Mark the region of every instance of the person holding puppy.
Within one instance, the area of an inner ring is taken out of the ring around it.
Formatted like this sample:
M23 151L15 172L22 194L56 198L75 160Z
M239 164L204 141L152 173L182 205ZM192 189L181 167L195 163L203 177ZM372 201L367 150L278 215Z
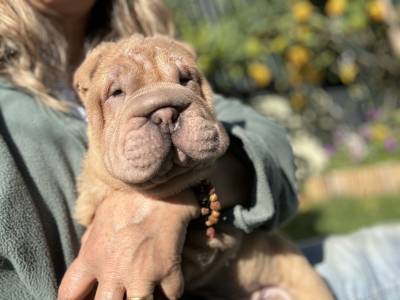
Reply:
M152 220L158 220L158 225L145 222L133 225L128 222L138 213L131 202L103 201L96 211L94 221L83 236L83 229L73 219L73 208L76 197L76 179L81 169L81 162L86 149L85 116L71 85L73 73L87 52L103 41L114 40L137 33L148 36L158 33L173 36L173 24L162 1L154 0L83 0L79 1L53 0L5 0L0 2L0 177L0 295L7 299L54 299L65 271L69 267L58 296L62 299L84 299L90 292L95 291L95 299L123 299L125 292L130 299L151 299L156 288L169 299L177 299L183 292L183 280L180 265L180 254L189 222L200 215L195 193L188 189L166 201L158 201L142 196L141 201L150 206ZM231 144L226 154L218 160L209 179L216 186L223 209L222 222L229 222L246 233L258 228L271 229L286 220L296 211L297 203L292 152L284 130L237 101L224 99L216 95L214 101L218 120L222 122L230 136ZM155 236L161 241L156 245L143 242ZM171 202L176 204L171 211ZM136 255L139 251L147 255Z

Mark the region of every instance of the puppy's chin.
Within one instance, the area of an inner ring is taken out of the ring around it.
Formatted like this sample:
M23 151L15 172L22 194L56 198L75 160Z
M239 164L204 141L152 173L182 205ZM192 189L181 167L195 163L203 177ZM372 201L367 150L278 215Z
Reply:
M172 170L167 176L156 176L151 180L140 185L136 185L136 189L153 196L162 197L168 197L178 193L189 187L193 186L198 183L203 179L208 177L211 170L211 166L201 165L197 165L196 167L190 168L183 168L177 167Z

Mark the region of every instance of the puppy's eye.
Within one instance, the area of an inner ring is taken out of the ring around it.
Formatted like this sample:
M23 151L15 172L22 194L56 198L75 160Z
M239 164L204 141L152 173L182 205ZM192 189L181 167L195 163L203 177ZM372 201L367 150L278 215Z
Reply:
M110 97L115 97L122 96L124 95L124 91L122 89L118 88L114 90L113 90L111 94L110 93Z
M188 85L191 80L192 82L192 77L189 71L185 71L187 72L180 72L179 77L179 84L183 86L187 86Z

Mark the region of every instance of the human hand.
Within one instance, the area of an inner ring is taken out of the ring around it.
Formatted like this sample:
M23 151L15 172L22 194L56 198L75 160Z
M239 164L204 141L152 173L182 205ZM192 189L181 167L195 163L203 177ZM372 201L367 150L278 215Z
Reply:
M159 284L165 296L169 299L176 299L180 297L183 291L183 277L181 269L181 253L189 221L199 215L199 208L194 195L189 189L167 200L156 200L142 195L138 195L131 198L111 197L104 200L97 210L93 221L82 239L82 245L78 256L67 270L60 287L58 298L62 300L77 300L84 299L98 283L95 299L122 300L125 294L130 298L137 297L142 297L153 294L155 286Z

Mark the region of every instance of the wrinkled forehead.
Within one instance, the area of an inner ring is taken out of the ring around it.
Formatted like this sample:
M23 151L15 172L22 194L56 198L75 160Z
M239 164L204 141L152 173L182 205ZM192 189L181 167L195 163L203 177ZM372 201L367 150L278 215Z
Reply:
M128 70L135 66L135 69L141 71L148 71L157 68L165 69L173 66L177 64L183 64L191 67L195 67L196 59L185 47L171 40L159 40L155 39L130 39L117 42L109 51L108 55L105 55L99 62L98 69L102 75L108 71L117 71Z

